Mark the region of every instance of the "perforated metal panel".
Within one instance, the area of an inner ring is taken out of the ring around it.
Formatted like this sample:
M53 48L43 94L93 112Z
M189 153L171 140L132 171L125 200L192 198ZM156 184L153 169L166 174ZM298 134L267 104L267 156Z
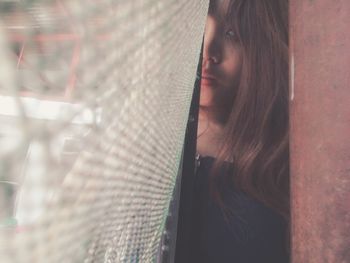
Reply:
M206 16L208 5L207 0L170 0L86 1L81 0L33 1L0 1L0 178L0 242L1 262L151 262L155 260L178 171Z

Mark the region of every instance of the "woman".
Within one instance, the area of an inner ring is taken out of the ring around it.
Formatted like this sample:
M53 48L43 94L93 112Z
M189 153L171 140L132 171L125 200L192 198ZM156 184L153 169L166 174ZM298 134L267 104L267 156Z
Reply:
M193 246L190 262L279 263L289 262L289 160L288 109L288 0L211 0L205 31L201 87L197 151L199 158L199 166L197 172L197 200L194 211Z

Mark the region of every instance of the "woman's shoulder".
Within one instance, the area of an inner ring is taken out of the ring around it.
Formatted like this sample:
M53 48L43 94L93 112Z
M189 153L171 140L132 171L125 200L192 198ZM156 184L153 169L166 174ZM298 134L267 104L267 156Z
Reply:
M228 262L227 259L235 259L239 262L243 262L247 263L252 262L271 263L275 262L284 263L289 262L287 248L287 224L284 219L270 209L255 201L243 196L232 205L236 208L231 216L227 216L214 202L208 207L205 226L206 230L205 246L208 253L208 257L213 260L209 262Z
M200 158L201 163L199 168L198 175L202 179L202 184L206 190L207 202L203 218L205 218L205 245L208 252L208 258L212 258L213 262L228 262L224 259L237 259L237 262L278 262L282 263L289 262L286 250L287 232L287 222L278 213L244 193L228 185L224 185L222 191L225 192L223 201L225 205L231 213L225 213L213 198L208 194L208 170L216 159L210 156L205 156Z
M236 214L241 216L255 224L256 226L260 226L272 223L274 225L279 224L283 225L286 223L283 217L275 211L259 201L238 189L232 183L227 183L223 181L219 181L220 192L222 193L223 201L226 207L230 208L230 210L235 211ZM214 209L218 212L221 211L220 207L211 196L209 193L209 171L215 160L215 157L209 156L199 156L198 160L200 162L197 176L202 185L206 189L201 189L206 192L208 207ZM228 169L224 169L220 172L234 172L234 168L232 163L226 162L228 165ZM222 175L216 175L219 177Z

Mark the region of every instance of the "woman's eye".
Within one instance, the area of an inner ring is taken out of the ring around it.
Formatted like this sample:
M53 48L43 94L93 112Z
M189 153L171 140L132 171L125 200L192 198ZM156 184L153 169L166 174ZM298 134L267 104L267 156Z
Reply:
M237 36L236 35L234 31L230 29L231 30L227 30L225 33L225 36L229 38L233 38Z

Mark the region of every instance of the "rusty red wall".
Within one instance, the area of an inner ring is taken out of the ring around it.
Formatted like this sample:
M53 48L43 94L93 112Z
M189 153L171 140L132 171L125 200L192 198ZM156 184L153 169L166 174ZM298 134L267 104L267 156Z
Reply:
M292 238L292 263L341 263L350 262L350 0L290 0L290 76L291 156Z

